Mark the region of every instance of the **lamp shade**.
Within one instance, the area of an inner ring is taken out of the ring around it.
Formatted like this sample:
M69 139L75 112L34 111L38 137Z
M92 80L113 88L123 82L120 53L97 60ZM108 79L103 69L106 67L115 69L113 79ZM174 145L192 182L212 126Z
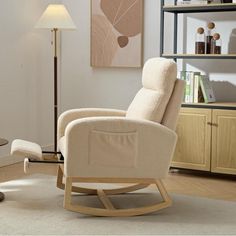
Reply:
M40 19L38 21L35 27L35 28L44 29L66 29L71 30L76 29L76 27L65 6L61 4L50 4L44 12Z

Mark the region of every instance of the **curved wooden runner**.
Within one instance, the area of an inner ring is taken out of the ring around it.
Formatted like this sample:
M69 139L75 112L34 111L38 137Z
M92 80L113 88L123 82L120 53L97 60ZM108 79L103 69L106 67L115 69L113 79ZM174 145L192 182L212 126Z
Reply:
M173 203L167 192L161 180L154 180L156 179L149 180L149 184L145 178L144 181L146 183L137 184L130 186L122 188L105 190L101 189L91 189L72 186L73 183L77 182L92 182L93 178L66 177L64 185L62 181L63 179L63 171L60 166L58 172L57 186L62 189L65 189L64 206L66 209L88 215L101 216L115 216L119 217L124 216L133 216L142 215L154 212L160 210L169 206ZM110 200L107 195L121 194L138 190L149 186L151 184L155 184L160 193L163 200L162 202L141 207L125 209L116 209ZM104 208L97 208L80 205L75 205L71 203L71 196L72 192L75 192L88 194L97 195L99 199L104 206ZM123 183L124 179L113 179L110 182L108 178L106 183L112 182ZM127 183L138 181L142 182L142 179L127 179ZM107 180L101 179L101 182L103 183ZM99 178L97 178L97 182L99 182Z

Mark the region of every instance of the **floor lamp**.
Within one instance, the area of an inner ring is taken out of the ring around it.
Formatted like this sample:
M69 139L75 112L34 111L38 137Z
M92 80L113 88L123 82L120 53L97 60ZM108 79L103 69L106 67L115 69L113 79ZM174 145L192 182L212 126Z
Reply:
M38 21L35 27L35 28L42 29L50 29L53 33L54 56L54 151L56 154L57 150L57 129L58 109L58 92L57 94L58 88L58 57L57 53L58 45L57 34L59 30L73 30L77 29L73 21L64 5L60 4L50 4L46 9L41 17Z

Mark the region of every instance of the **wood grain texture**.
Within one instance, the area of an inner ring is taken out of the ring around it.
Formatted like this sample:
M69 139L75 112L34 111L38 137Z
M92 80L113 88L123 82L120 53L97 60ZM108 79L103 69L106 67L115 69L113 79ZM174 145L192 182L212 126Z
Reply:
M213 172L223 173L236 174L236 111L224 110L213 110L213 117L212 124L213 122L212 131L212 166L211 168Z
M207 109L183 108L181 109L176 131L178 136L178 140L174 157L172 161L171 166L176 167L187 168L201 170L210 170L210 156L211 134L211 126L207 124L211 122L211 110Z
M113 205L105 193L103 189L98 189L97 192L98 197L100 201L101 201L105 208L111 210L115 210L114 206Z
M169 207L172 203L172 201L167 192L161 180L150 180L149 184L155 184L161 195L164 201L145 206L133 208L126 208L118 209L114 208L114 207L106 195L105 191L100 189L97 192L98 197L103 204L105 208L90 207L78 204L73 204L71 201L72 185L75 180L76 182L81 178L70 177L66 177L65 189L64 204L65 209L83 214L97 216L120 217L135 216L142 215L158 211L165 208ZM93 182L94 178L87 178L87 182ZM113 178L112 183L121 181L118 178L116 182ZM96 178L96 182L100 183L100 178ZM129 179L123 179L124 182L130 182ZM103 179L101 181L103 184Z

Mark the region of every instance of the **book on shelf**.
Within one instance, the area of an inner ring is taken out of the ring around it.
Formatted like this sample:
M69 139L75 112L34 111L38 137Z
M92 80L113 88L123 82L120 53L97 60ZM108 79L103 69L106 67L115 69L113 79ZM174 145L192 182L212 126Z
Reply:
M186 71L185 74L186 87L185 88L185 101L186 103L190 103L194 102L191 100L193 100L192 93L193 92L192 89L191 77L191 73L190 71Z
M197 78L202 74L199 72L193 72L193 70L190 74L191 78L190 77L191 83L191 103L198 103L198 95L199 87L198 83L196 83L198 79Z
M186 84L184 94L184 102L187 103L198 103L203 102L207 103L211 102L215 102L215 98L213 90L211 86L209 78L205 75L201 75L201 73L200 72L186 71L181 71L180 74L180 79L186 80Z
M180 79L184 80L186 82L184 92L184 102L189 103L190 103L190 87L191 89L190 82L189 71L181 71L180 74Z
M195 99L194 100L195 87L194 89L195 83L195 76L200 75L200 72L186 71L181 71L180 74L180 78L186 82L184 94L184 102L187 103L193 103Z

